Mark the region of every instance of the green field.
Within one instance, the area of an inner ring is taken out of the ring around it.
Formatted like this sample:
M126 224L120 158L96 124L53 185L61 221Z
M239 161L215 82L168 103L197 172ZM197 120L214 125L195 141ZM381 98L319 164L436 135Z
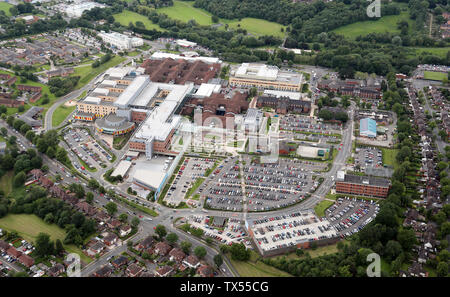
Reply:
M323 200L316 205L314 209L316 214L320 217L324 217L325 215L325 210L327 209L335 203L333 201Z
M444 80L443 79L448 77L448 74L446 73L439 72L425 71L424 74L424 79L440 81Z
M213 24L211 17L213 15L205 10L193 7L194 1L174 1L174 5L169 7L159 8L156 12L167 14L170 18L187 22L190 20L194 19L198 24L208 26ZM223 24L220 28L225 29L224 23L228 24L230 28L237 29L239 24L241 29L246 29L248 33L259 36L260 35L273 35L279 37L283 37L285 32L281 32L281 28L287 28L284 26L277 23L255 18L243 18L240 22L236 19L232 20L224 19L219 19L219 23Z
M52 120L52 127L56 128L58 126L75 110L76 106L77 105L71 106L64 106L64 104L63 104L56 108L56 109L53 115Z
M363 36L367 35L371 33L382 33L386 32L395 33L401 31L397 28L397 24L399 21L406 20L409 24L410 29L413 23L409 18L409 13L405 12L402 12L398 15L394 15L386 16L374 21L368 21L358 22L348 25L340 27L336 29L332 30L332 32L343 35L349 38L355 38L359 36Z
M74 73L70 76L80 76L80 79L78 83L77 88L80 88L89 82L95 77L108 69L116 66L122 62L126 60L126 58L120 56L116 56L112 58L112 59L96 68L92 68L92 66L84 66L75 68L75 69Z
M306 252L313 258L330 254L338 253L337 244L338 243L324 246L317 247L316 249L306 249L305 252ZM295 254L297 253L293 252L288 254L286 257L288 259L300 259L304 258L304 255L300 256L299 256ZM341 241L345 244L348 242L345 240Z
M382 150L382 154L383 164L385 164L394 167L394 169L396 169L398 165L398 163L396 159L396 156L398 152L398 150L397 149L379 148Z
M281 32L281 28L285 28L285 26L274 22L270 22L265 20L253 18L243 18L240 22L236 20L228 23L231 28L237 29L239 23L241 28L247 30L247 32L253 35L272 35L278 37L284 37L285 33Z
M49 87L46 85L41 83L28 80L22 82L22 78L18 77L18 79L16 83L16 85L21 84L35 86L40 86L42 89L42 95L47 94L50 102L42 106L43 96L37 102L26 104L24 105L25 109L24 112L29 109L32 105L37 106L45 108L44 109L43 115L45 115L46 110L53 104L56 99L56 96L50 92ZM18 112L18 108L8 108L7 110L7 114L10 115L14 114ZM0 74L1 73L9 74L14 76L14 72L8 71L0 70Z
M155 29L160 31L164 31L166 30L160 27L156 24L154 24L146 17L137 13L128 10L124 10L122 13L113 15L114 19L122 25L124 26L128 26L131 21L135 26L137 20L144 24L146 29L149 30Z
M4 11L6 15L7 16L11 16L11 14L9 10L13 5L5 2L0 2L0 11Z
M230 259L232 265L236 270L241 277L287 277L291 276L291 275L274 267L265 264L257 259L256 253L252 251L251 254L251 259L248 261L242 262L244 261L237 261Z
M448 51L450 51L450 47L433 47L429 48L421 47L410 47L415 51L410 55L413 56L417 56L422 54L423 53L428 53L444 58L446 57Z
M12 190L12 183L14 175L14 171L10 171L6 173L0 178L0 189L4 191L5 198Z
M10 231L15 231L22 237L26 240L30 242L34 242L40 232L49 234L52 240L60 239L62 242L66 236L66 232L61 228L54 224L48 224L35 215L23 214L10 214L0 219L0 228ZM79 248L73 245L64 245L64 247L67 251L79 254L81 258L84 262L90 262L92 261L89 257L85 256Z
M193 7L193 2L178 1L174 1L174 5L169 7L159 8L157 10L158 13L163 13L167 15L171 18L183 21L183 22L187 22L193 19L200 25L212 25L211 14L204 10Z

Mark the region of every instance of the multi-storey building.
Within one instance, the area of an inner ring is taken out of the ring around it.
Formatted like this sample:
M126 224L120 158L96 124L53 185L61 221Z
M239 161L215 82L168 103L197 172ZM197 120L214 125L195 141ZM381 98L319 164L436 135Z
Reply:
M381 178L369 176L361 176L345 174L343 171L338 172L335 184L336 184L336 192L338 193L355 195L360 196L364 196L382 198L386 198L388 194L391 184L390 180L388 179Z
M271 89L289 91L301 91L303 76L297 73L282 71L277 66L270 66L262 64L255 64L243 63L238 68L233 70L230 77L229 82L232 86L243 87L255 87L261 89Z

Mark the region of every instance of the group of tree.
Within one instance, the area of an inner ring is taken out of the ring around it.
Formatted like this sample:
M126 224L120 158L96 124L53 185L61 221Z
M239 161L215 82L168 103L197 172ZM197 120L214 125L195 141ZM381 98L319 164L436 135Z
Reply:
M96 68L105 63L109 61L113 58L113 57L114 56L109 53L108 53L105 55L93 62L92 67L95 68Z
M66 230L66 234L63 244L74 244L78 246L82 245L84 240L89 236L96 231L96 222L92 219L88 219L81 213L75 210L71 206L60 199L48 197L47 190L39 186L32 185L28 188L28 192L19 192L12 199L4 198L0 200L0 211L3 205L8 213L17 214L33 214L44 220L48 225L53 223Z
M54 94L54 95L58 97L63 96L74 90L74 89L78 83L80 76L69 76L71 77L65 77L63 78L59 77L51 78L48 82L50 92Z
M30 126L19 119L15 118L11 115L6 118L8 125L12 127L23 135L36 146L37 150L41 153L45 153L49 158L56 158L60 162L66 165L66 166L70 166L70 160L67 155L67 151L63 148L58 145L59 141L58 134L56 130L51 130L44 133L42 132L38 135L32 130Z

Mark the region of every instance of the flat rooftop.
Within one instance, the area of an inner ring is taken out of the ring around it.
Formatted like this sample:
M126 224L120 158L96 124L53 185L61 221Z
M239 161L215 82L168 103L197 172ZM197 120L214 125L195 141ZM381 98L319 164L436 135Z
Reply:
M141 156L136 162L136 164L131 170L129 175L133 177L133 181L143 185L151 188L158 189L163 182L168 169L164 169L166 162L166 158L159 156L148 161L145 157ZM170 164L169 162L167 168L170 168Z
M348 183L366 185L382 187L389 187L391 183L389 179L379 178L380 177L366 176L362 176L345 174L344 179L345 180L341 180L337 179L337 181L342 181Z
M277 66L271 66L263 64L243 63L234 71L234 77L239 78L243 78L259 80L267 81L282 82L294 84L301 84L302 80L302 75L298 73L285 71L280 70Z
M166 90L170 90L170 92L159 106L153 109L151 113L143 123L135 134L134 138L147 140L153 138L159 141L164 141L173 129L177 127L181 120L181 116L174 116L173 114L178 106L179 106L187 94L189 94L193 89L193 84L185 85L174 85L168 84L152 83L151 88L156 91L157 89ZM142 98L146 100L148 99Z
M292 246L305 242L328 238L333 238L338 236L336 231L327 219L320 219L312 212L296 212L290 214L275 216L268 216L254 220L247 221L249 229L253 230L255 244L256 244L264 251L274 250L285 247Z

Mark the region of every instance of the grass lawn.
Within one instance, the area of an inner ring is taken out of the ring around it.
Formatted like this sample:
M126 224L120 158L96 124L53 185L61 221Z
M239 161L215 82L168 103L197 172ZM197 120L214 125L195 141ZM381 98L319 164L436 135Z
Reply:
M12 184L14 176L14 172L12 171L10 171L6 173L0 178L0 189L4 191L4 193L5 197L9 195L9 194L12 190Z
M159 31L167 31L156 24L153 24L147 17L134 12L127 10L125 10L119 14L117 14L113 15L114 19L122 25L124 26L128 26L131 21L134 25L135 25L137 21L138 21L142 22L147 30L150 30L155 29Z
M5 2L0 2L0 11L4 11L6 15L7 16L11 16L11 14L9 10L9 9L14 6L13 5Z
M258 257L256 253L252 251L250 260L245 262L241 261L237 261L230 259L231 263L241 277L287 277L292 276L284 271L279 270L274 267L265 264L258 260Z
M239 28L237 24L240 24L240 28L248 30L246 31L253 35L271 35L282 38L285 34L285 32L281 32L281 28L285 28L285 26L277 23L264 20L255 18L243 18L240 22L236 20L228 23L230 28L234 28L235 29Z
M193 7L194 0L189 2L183 1L174 1L174 5L169 7L159 8L157 10L158 13L163 13L174 19L180 20L184 22L188 22L190 20L194 19L198 24L203 25L212 25L211 14L204 10Z
M401 12L399 15L395 15L385 16L378 19L374 21L366 21L358 22L337 28L331 31L343 35L349 38L355 38L359 36L363 36L367 35L371 33L382 33L386 32L395 33L401 31L397 27L397 22L404 20L408 22L411 31L412 25L412 20L409 19L409 13L405 12Z
M188 189L184 198L187 199L190 197L203 182L206 179L204 178L197 178L192 186Z
M131 51L133 52L129 52L127 55L127 56L132 57L139 55L140 52L136 51Z
M426 53L430 53L439 57L444 58L446 57L448 51L450 51L450 47L433 47L429 48L423 47L412 47L410 48L414 50L414 53L410 56L416 56L426 52Z
M194 1L174 1L174 5L169 7L159 8L158 7L157 12L167 14L170 18L187 22L193 19L200 25L208 26L213 24L211 18L212 14L205 10L193 7ZM284 32L281 32L281 28L285 29L286 27L277 23L255 18L243 18L240 22L236 19L231 20L227 19L219 19L219 23L224 25L219 28L225 29L224 23L228 24L230 28L237 29L239 24L241 29L246 29L248 33L255 35L271 35L279 37L284 37ZM127 21L126 25L128 25Z
M390 165L388 166L393 166L395 170L398 166L398 163L396 159L396 156L399 150L395 149L381 148L382 152L382 154L383 164Z
M116 66L122 62L126 60L126 58L120 56L116 56L112 58L112 59L96 68L92 68L92 66L88 65L90 66L76 67L74 73L70 76L80 76L80 79L78 83L77 88L80 88L89 82L95 77L108 69L113 67Z
M316 214L320 217L324 217L325 215L325 210L327 209L335 203L332 201L324 200L322 201L316 205L314 209Z
M55 111L52 118L52 127L56 127L60 125L71 113L75 110L76 106L64 106L64 104L63 104L59 106Z
M26 240L30 242L34 242L40 232L49 234L52 240L60 239L62 242L66 236L64 229L60 228L55 224L48 224L35 215L23 214L10 214L0 219L0 228L10 231L15 231L22 237ZM64 245L65 249L69 252L73 252L80 255L82 261L88 263L92 261L89 257L85 256L79 248L73 245Z
M424 74L424 78L430 80L442 81L445 78L447 78L448 74L446 73L439 72L425 71Z
M309 249L305 250L311 257L312 258L335 253L338 252L337 246L337 242L336 244L318 247L314 250L313 249ZM297 256L295 252L291 253L290 253L285 257L288 259L301 259L305 256ZM344 245L346 242L344 239L343 241Z

